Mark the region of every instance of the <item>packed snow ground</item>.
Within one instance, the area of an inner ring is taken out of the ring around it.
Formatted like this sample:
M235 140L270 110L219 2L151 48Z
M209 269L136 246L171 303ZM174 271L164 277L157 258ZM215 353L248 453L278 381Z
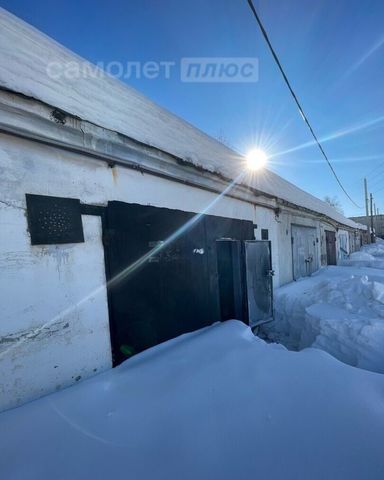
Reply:
M343 266L324 268L311 277L292 283L277 290L275 296L275 321L264 328L264 332L270 340L281 343L293 350L300 350L310 346L320 348L331 354L345 363L377 372L384 373L384 242L380 241L376 244L363 247L362 251L351 254L348 260L343 261Z
M238 321L228 321L170 341L129 359L117 368L69 388L23 406L0 414L0 477L9 480L53 479L60 480L123 478L131 480L150 480L191 479L195 480L272 479L382 479L384 472L384 376L345 365L321 350L310 349L300 352L292 352L279 345L266 343L253 335L250 329Z

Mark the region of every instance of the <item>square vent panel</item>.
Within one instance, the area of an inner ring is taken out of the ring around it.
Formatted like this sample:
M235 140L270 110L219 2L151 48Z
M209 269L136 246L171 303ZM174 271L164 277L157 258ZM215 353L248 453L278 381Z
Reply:
M83 228L82 223L80 205L80 201L76 199L37 195L26 194L28 224L31 237L31 245L52 244L77 243L84 242Z

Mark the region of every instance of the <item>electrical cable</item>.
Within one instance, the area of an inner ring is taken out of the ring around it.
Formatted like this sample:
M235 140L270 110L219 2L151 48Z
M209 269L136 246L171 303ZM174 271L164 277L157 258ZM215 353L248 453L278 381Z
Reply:
M329 159L317 137L307 117L304 112L302 107L290 83L279 59L275 51L272 46L267 33L262 23L260 18L257 13L254 5L252 0L247 0L250 8L256 20L264 38L280 71L287 86L295 102L304 121L307 125L314 139L333 174L337 182L344 193L353 204L358 208L362 209L363 207L359 206L352 198L348 193L335 171Z

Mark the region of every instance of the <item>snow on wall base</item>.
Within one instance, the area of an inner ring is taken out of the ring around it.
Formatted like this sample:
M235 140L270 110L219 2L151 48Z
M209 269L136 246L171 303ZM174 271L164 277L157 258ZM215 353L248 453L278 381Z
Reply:
M2 454L2 475L6 480L54 479L77 480L110 478L172 480L253 480L257 479L312 480L382 480L384 465L384 406L383 402L384 376L345 366L322 351L312 349L295 354L278 345L269 345L252 335L251 330L240 322L227 321L167 342L140 354L112 370L69 388L0 415L0 430L8 434L0 436L0 450Z

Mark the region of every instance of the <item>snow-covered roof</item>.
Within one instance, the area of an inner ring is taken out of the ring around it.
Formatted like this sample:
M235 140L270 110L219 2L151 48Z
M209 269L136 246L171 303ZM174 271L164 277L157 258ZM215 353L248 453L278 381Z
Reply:
M129 86L107 75L102 75L71 78L64 75L54 78L48 75L48 67L53 61L65 66L72 62L78 62L83 65L87 64L94 69L92 65L36 29L0 7L0 86L42 101L102 127L116 131L138 141L160 149L186 161L208 170L218 172L229 178L237 178L243 166L243 159L240 155L173 114L162 108ZM250 186L299 206L321 213L342 224L357 228L356 223L340 214L326 203L297 187L269 170L242 181Z

